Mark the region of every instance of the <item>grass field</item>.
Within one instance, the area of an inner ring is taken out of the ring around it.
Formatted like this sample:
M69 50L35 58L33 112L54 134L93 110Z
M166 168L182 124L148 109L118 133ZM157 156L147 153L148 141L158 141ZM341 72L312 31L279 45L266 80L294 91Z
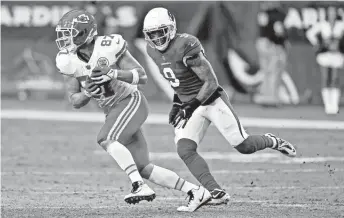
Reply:
M3 100L2 104L1 157L1 209L2 217L172 217L292 217L344 217L344 136L342 128L332 130L308 128L298 129L295 122L295 128L257 128L250 125L246 128L250 134L272 132L291 141L298 148L298 157L291 159L283 156L276 152L267 150L251 155L241 155L228 145L214 127L210 128L199 149L200 153L206 158L217 180L230 194L232 198L227 206L206 206L191 214L178 213L175 208L187 203L184 193L166 189L150 184L157 194L157 198L151 203L145 202L132 206L125 203L123 198L131 189L129 181L113 160L96 143L96 136L102 123L97 120L89 120L86 113L84 122L77 121L40 120L33 118L7 117L3 115L15 109L53 109L37 104L30 106ZM154 163L173 170L186 179L196 182L177 155L173 140L173 132L170 126L153 121L143 127L150 144L151 156ZM263 110L248 106L238 106L247 114L253 114L257 117L270 117L269 113L276 117L295 118L298 112L308 119L326 119L322 114L322 110L316 107L305 110L305 108L276 111ZM343 117L331 118L332 121L344 121ZM151 113L164 112L164 106ZM300 125L304 122L300 117Z

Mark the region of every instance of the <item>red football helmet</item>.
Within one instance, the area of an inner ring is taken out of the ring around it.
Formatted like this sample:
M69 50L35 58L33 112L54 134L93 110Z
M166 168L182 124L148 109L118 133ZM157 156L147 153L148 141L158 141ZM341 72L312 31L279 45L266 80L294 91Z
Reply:
M56 27L57 37L56 41L57 45L60 50L66 49L70 52L75 52L77 49L79 47L85 43L91 41L97 34L97 25L95 19L92 14L86 11L82 10L71 10L64 15L59 21Z

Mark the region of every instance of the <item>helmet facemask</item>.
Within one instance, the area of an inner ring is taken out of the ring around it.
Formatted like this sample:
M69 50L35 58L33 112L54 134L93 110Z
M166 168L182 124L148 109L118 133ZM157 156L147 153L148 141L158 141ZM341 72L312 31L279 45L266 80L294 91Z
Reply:
M165 50L169 44L169 43L173 38L175 34L174 31L174 27L171 25L167 26L163 26L155 29L144 30L145 39L154 47L161 51Z

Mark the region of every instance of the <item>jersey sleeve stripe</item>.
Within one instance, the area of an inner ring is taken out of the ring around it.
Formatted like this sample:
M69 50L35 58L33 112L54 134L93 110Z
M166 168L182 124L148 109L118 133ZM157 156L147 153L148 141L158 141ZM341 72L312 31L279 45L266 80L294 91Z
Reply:
M127 49L127 42L124 42L123 46L120 51L116 54L116 59L119 59L124 53Z

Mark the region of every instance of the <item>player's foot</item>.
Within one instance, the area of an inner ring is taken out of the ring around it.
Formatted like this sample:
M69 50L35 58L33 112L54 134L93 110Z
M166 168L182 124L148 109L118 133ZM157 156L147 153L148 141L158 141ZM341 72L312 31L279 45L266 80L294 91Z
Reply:
M266 136L277 142L275 146L271 149L273 149L280 151L283 154L289 157L295 157L296 155L296 150L293 145L289 142L270 133L268 133L264 135Z
M195 211L203 205L207 203L211 198L211 196L210 192L203 187L201 186L200 185L198 189L193 189L188 192L189 201L187 206L182 206L177 208L178 211L183 212L193 212Z
M134 182L132 185L133 188L132 189L131 193L125 196L124 200L128 203L130 204L134 204L138 203L143 200L152 201L154 200L156 196L154 191L150 188L149 188L147 184L145 184L142 182Z
M212 197L210 201L205 204L208 205L217 205L226 204L228 203L230 199L230 195L223 190L219 189L214 189L211 193Z

